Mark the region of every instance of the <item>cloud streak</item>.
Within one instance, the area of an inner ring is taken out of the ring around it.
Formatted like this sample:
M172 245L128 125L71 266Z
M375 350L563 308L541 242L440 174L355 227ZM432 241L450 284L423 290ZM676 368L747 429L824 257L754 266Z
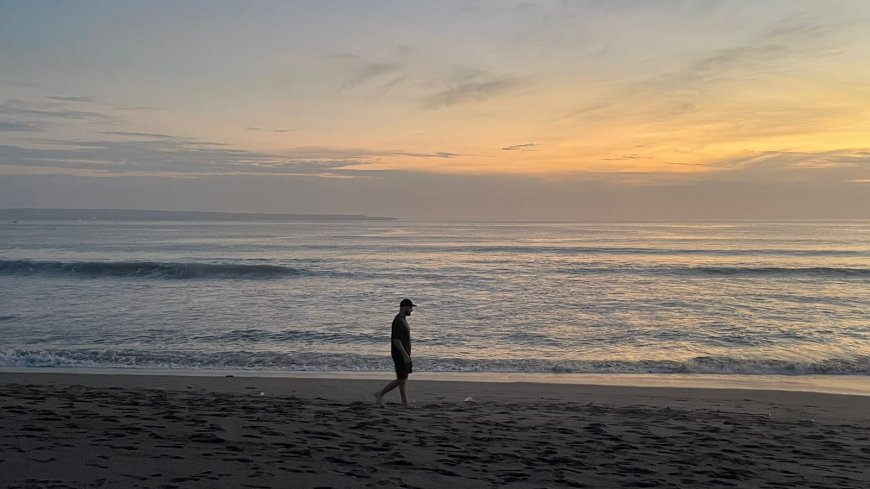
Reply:
M503 151L512 151L527 150L531 150L539 145L536 143L526 143L522 144L519 144L503 147L502 148Z
M357 67L353 71L347 84L347 86L356 86L378 77L395 72L399 69L399 65L392 63L367 63Z
M446 159L453 158L460 156L462 156L456 153L446 152L420 153L418 152L396 152L392 154L403 156L417 157L422 158L442 158Z
M691 177L711 181L738 181L762 185L775 182L837 182L841 183L870 178L870 156L865 151L839 150L819 152L795 152L765 151L717 160L703 165L714 172L704 173Z
M0 131L17 132L34 132L41 131L45 128L41 125L33 123L12 121L0 121Z
M27 108L18 107L8 104L2 104L0 107L0 114L29 117L41 119L56 120L56 119L69 120L104 121L112 121L114 118L105 114L91 111L71 110L55 110Z
M307 157L292 157L235 149L222 144L160 134L114 131L106 134L125 137L119 140L34 140L40 147L26 147L12 144L0 145L0 166L13 167L68 169L81 174L121 175L128 174L156 174L167 176L250 174L316 175L327 176L342 174L342 170L364 163L365 159L352 159L340 150L298 151L298 155Z
M68 102L94 102L94 100L88 97L66 96L49 96L48 99L52 100Z
M291 132L291 129L277 128L271 128L249 127L244 128L246 131L255 132L278 133L284 133Z
M499 96L516 89L521 85L521 81L517 78L502 78L494 80L477 82L468 82L459 84L428 96L423 100L423 106L428 109L435 109L448 108L456 105L484 101Z
M603 158L604 161L624 161L629 160L648 159L652 158L648 156L641 156L633 153L631 154L619 155L615 155L609 158Z

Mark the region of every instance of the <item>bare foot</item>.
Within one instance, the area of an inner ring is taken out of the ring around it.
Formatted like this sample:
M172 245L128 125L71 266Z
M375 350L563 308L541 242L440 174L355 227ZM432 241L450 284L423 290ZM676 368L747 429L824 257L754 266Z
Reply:
M382 406L383 404L383 395L379 393L375 393L374 395L375 401L377 404Z

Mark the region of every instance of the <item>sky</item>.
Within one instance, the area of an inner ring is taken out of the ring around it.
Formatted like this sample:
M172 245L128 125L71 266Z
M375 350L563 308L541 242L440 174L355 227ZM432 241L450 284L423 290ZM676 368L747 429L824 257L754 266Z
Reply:
M433 1L18 1L0 0L0 207L123 208L248 212L369 214L416 220L870 219L870 2L841 0Z

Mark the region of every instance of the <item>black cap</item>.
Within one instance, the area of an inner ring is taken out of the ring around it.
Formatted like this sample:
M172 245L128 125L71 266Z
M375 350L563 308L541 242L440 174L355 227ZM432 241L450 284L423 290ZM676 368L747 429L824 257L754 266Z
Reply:
M400 307L416 307L416 305L412 303L412 301L411 300L406 298L407 299L403 299L400 303Z

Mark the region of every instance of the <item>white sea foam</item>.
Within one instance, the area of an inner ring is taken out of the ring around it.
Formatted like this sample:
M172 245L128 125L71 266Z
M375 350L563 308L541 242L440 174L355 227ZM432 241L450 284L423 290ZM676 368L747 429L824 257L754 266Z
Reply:
M177 351L96 350L40 350L8 349L0 351L0 367L109 368L188 369L192 368L213 369L246 369L272 371L381 371L391 369L389 357L348 354L284 353L240 351L205 353ZM803 375L870 375L870 357L842 359L835 358L817 362L803 362L772 359L741 359L725 357L698 357L682 361L552 361L535 359L518 361L510 359L480 360L441 359L415 356L415 370L422 372L502 372L571 374L635 374L644 373L669 374Z

